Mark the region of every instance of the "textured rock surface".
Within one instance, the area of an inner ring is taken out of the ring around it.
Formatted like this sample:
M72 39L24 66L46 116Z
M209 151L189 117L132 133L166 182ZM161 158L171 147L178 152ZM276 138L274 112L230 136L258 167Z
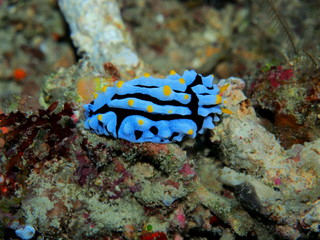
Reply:
M90 57L92 63L96 70L103 73L103 64L107 62L111 62L119 67L132 70L139 65L139 60L137 54L134 52L130 37L122 20L117 1L113 0L108 1L102 0L83 1L73 0L59 0L59 5L70 26L72 39L79 52L83 52Z

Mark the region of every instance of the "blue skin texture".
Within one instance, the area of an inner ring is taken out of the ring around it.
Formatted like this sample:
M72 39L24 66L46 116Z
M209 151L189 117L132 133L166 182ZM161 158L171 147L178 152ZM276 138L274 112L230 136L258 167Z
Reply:
M19 228L16 230L15 231L16 235L20 238L24 240L26 240L30 239L34 236L35 232L35 230L32 226L26 225L25 227Z
M89 104L84 105L86 114L85 127L95 133L101 135L112 136L116 138L121 138L133 142L143 142L168 143L176 141L180 141L186 136L193 138L199 133L203 133L204 129L214 129L214 122L220 121L217 115L221 115L221 99L219 87L213 83L213 76L211 75L204 77L193 70L186 70L181 76L172 70L167 78L155 78L146 73L141 77L126 82L120 81L115 82L114 86L107 88L105 92L101 92L94 101Z

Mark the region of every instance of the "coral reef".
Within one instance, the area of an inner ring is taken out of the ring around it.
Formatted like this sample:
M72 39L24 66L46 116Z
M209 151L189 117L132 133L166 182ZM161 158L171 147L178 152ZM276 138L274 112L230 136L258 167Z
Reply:
M71 106L69 104L65 103L63 110L57 114L53 113L59 102L55 102L46 110L40 110L39 115L33 115L27 116L21 112L11 113L8 115L2 114L0 117L1 122L0 126L10 126L11 130L6 135L6 146L4 154L7 159L7 162L5 166L6 171L9 172L14 167L23 168L27 166L20 165L23 156L28 159L28 163L33 165L47 158L50 159L57 155L62 156L68 153L68 146L66 146L65 138L72 135L72 128L71 124L67 122L61 125L62 118L69 117L70 119L73 114ZM41 145L40 148L48 149L48 153L41 150L36 151L34 146L31 145L37 143L45 144L48 146ZM41 135L42 139L35 139Z
M269 122L272 122L273 128L268 128L280 139L282 147L289 148L294 144L302 144L305 142L316 140L320 137L320 131L319 126L320 120L318 115L319 111L319 107L317 103L319 100L319 90L320 78L319 71L316 69L305 74L304 69L296 65L287 67L279 66L274 66L262 68L257 72L257 76L255 80L251 85L250 94L258 113Z
M75 45L88 56L80 60L78 64L55 72L36 80L42 86L39 101L40 111L37 103L29 107L30 102L15 101L7 105L0 117L0 238L7 239L131 239L262 239L318 239L320 219L319 210L320 182L319 93L319 63L310 55L309 59L297 50L294 57L278 54L283 42L269 25L261 21L266 14L259 2L236 1L220 7L201 4L197 1L118 1L112 0L70 1L60 0L59 5L68 22ZM230 85L223 95L223 103L234 114L224 114L219 125L195 139L185 140L178 144L133 143L125 140L94 134L84 128L84 105L117 80L127 81L147 71L143 59L150 65L149 69L158 77L172 68L180 69L191 67L204 74L216 72L218 76L228 76L215 83L219 86ZM271 5L275 16L280 19L278 8L291 20L301 12L301 2L284 0L278 5ZM11 77L15 84L21 84L30 74L23 66L17 66ZM15 1L0 2L0 7L14 11L23 6ZM308 16L299 26L319 24ZM298 42L303 41L298 30L289 35ZM305 3L305 7L313 17L311 4ZM241 78L229 76L239 74ZM135 53L133 43L139 52Z
M320 150L319 139L309 143L293 145L289 150L285 151L275 137L260 125L260 120L256 117L255 112L251 105L249 100L243 95L238 108L235 114L226 119L214 130L215 134L213 140L219 139L222 148L224 149L225 161L226 166L221 169L219 178L221 182L234 188L234 194L242 206L250 212L262 216L267 220L273 222L272 227L279 235L292 239L296 239L305 235L299 229L301 222L301 217L305 218L306 211L310 208L310 204L317 200L319 193L319 169ZM310 225L303 227L304 230L310 229ZM263 239L262 235L259 238Z

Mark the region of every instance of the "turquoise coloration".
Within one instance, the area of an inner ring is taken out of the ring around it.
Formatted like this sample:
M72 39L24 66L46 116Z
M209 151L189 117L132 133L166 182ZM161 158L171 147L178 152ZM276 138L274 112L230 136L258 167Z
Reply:
M105 135L125 139L131 142L142 142L169 143L175 141L180 141L186 136L193 138L199 133L203 133L204 129L210 129L214 128L214 122L219 121L218 115L222 113L220 108L221 98L219 94L220 90L216 84L213 84L213 76L211 75L204 77L193 70L186 70L182 76L172 71L166 79L156 78L146 74L142 77L125 82L121 81L117 81L113 87L109 87L105 92L100 93L96 99L89 104L84 105L86 112L85 128L90 130L100 135Z
M33 238L34 234L35 234L35 230L32 226L28 225L25 226L16 230L15 231L16 235L20 238L24 240L28 240L32 238Z

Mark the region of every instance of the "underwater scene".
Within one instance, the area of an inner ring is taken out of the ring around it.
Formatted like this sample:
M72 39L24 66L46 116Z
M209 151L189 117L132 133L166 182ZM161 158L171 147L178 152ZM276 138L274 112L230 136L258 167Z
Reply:
M263 240L320 240L320 0L51 0L0 0L0 240Z

